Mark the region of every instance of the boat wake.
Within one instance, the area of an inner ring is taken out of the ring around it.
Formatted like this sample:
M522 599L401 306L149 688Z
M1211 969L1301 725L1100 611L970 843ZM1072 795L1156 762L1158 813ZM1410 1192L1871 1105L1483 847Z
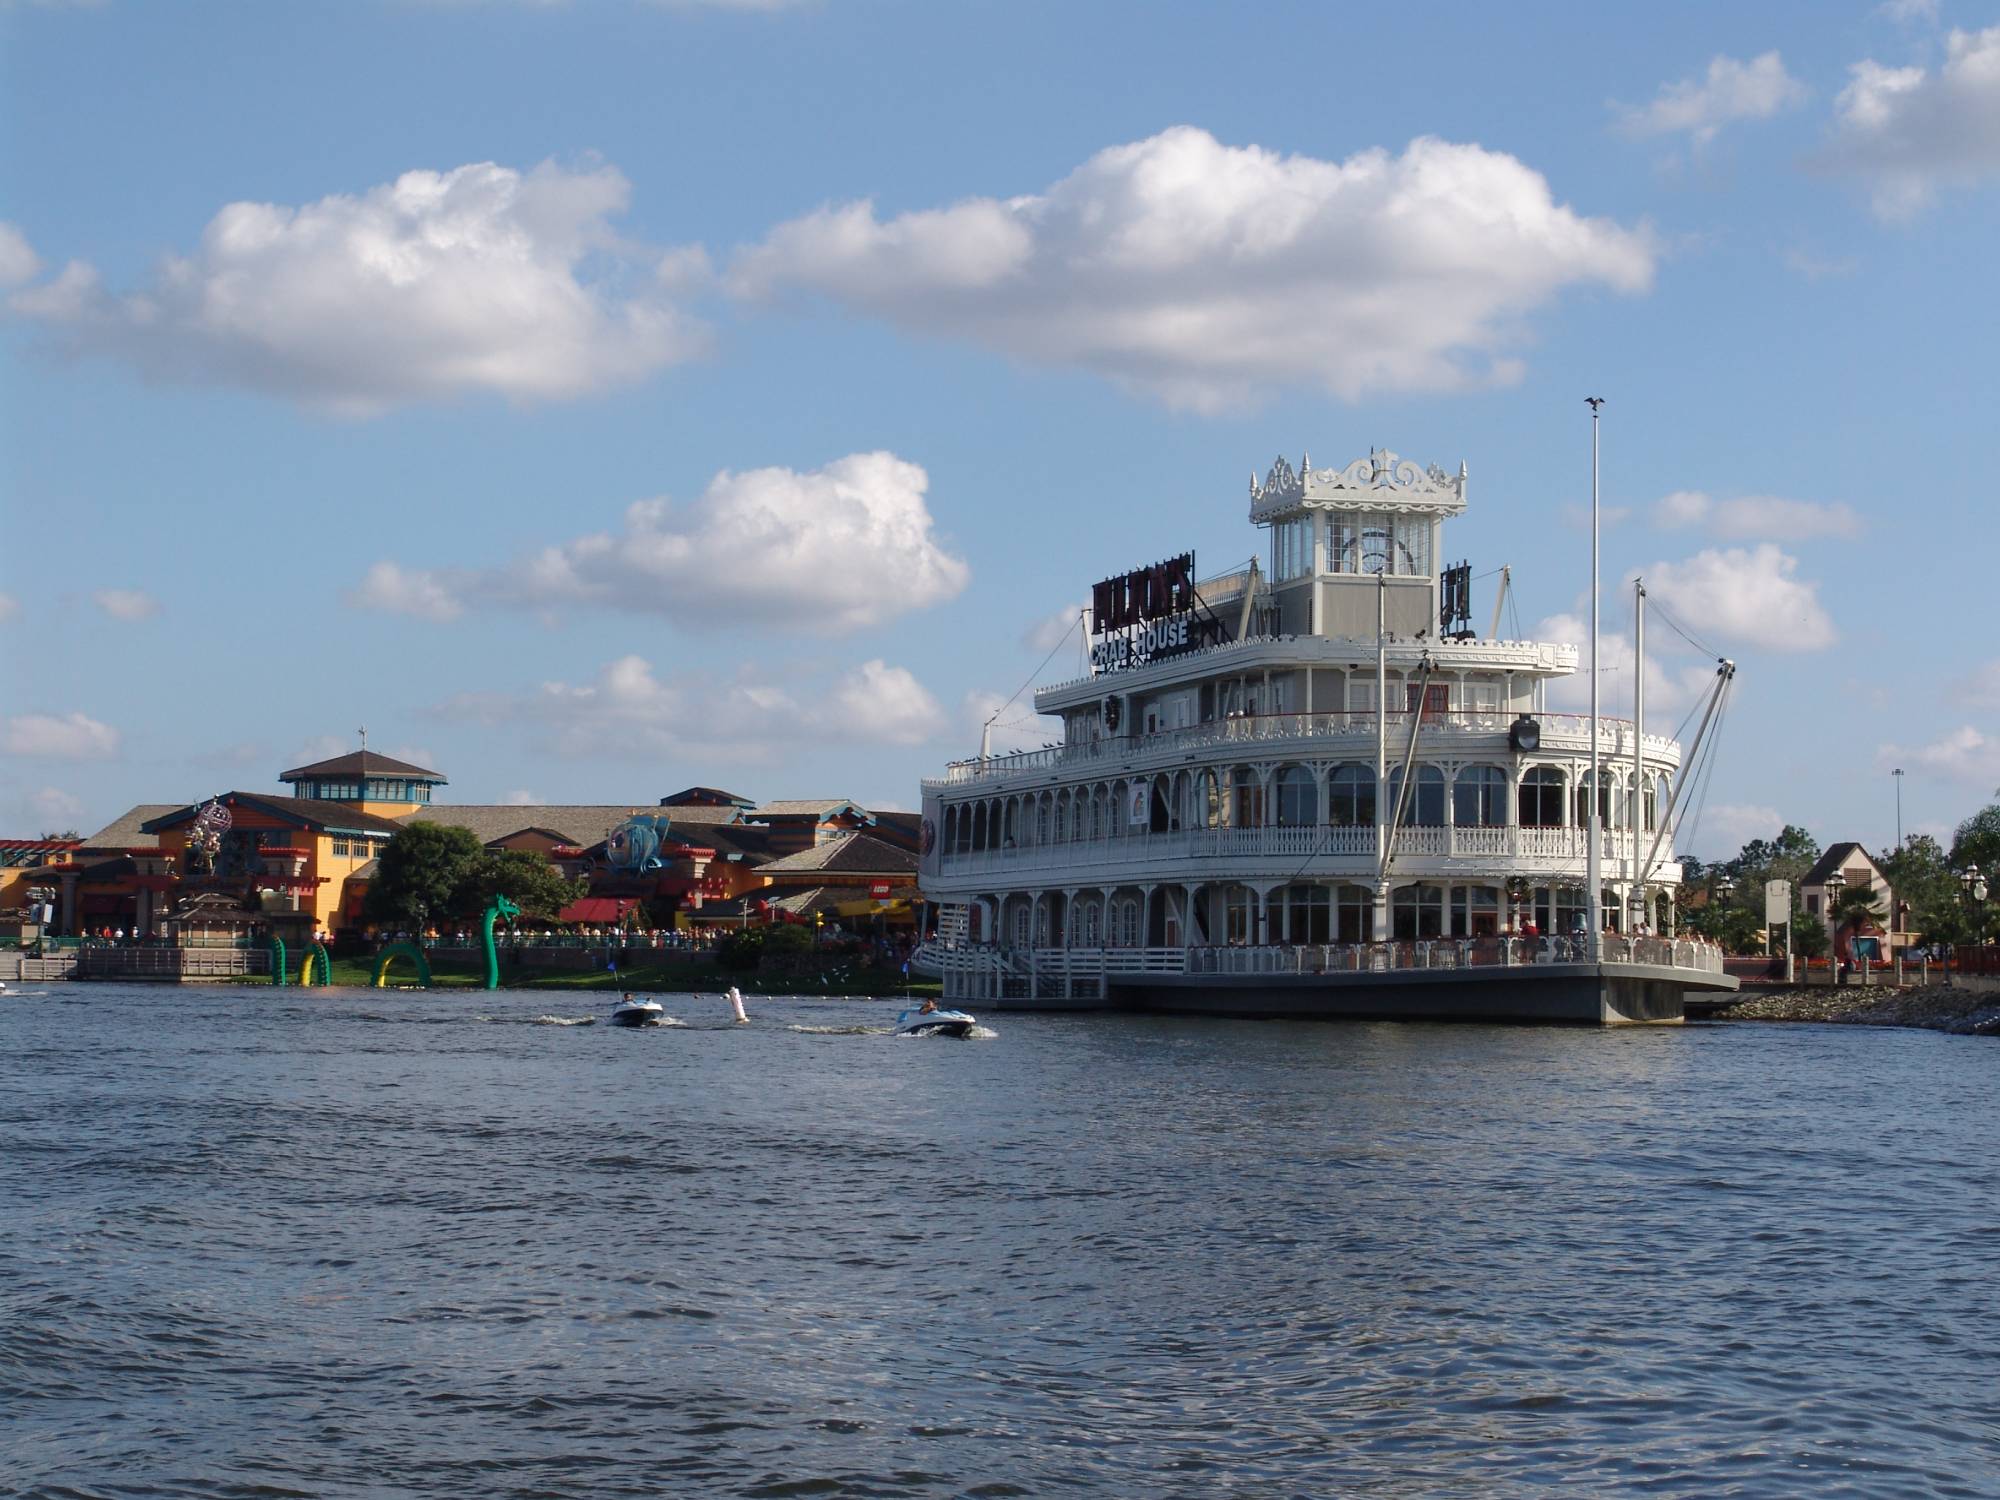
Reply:
M858 1025L820 1025L790 1024L785 1029L791 1032L820 1035L893 1035L893 1028Z

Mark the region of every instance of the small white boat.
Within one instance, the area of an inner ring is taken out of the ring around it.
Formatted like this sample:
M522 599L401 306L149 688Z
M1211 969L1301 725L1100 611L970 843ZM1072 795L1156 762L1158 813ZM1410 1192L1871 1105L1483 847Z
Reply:
M905 1010L898 1015L895 1030L896 1036L927 1036L938 1035L962 1038L968 1035L977 1024L976 1017L963 1011L939 1008Z
M662 1024L665 1019L665 1011L660 1002L648 999L640 1000L628 996L611 1011L609 1020L612 1025L633 1027Z

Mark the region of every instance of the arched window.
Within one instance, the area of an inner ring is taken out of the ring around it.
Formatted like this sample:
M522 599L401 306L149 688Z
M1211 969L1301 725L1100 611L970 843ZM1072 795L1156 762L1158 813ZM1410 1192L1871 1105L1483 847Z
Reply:
M1475 937L1491 935L1498 930L1500 890L1498 886L1461 885L1452 887L1450 935L1456 937Z
M1315 777L1306 767L1294 765L1282 769L1276 778L1276 820L1279 826L1312 826L1318 823L1318 790Z
M1228 828L1230 824L1230 802L1222 790L1222 778L1210 770L1204 770L1194 785L1194 817L1205 828Z
M1035 813L1035 842L1039 845L1046 845L1052 841L1052 807L1049 797L1037 797Z
M1648 776L1643 783L1642 798L1642 828L1649 832L1656 830L1661 810L1665 807L1668 795L1667 778L1663 776Z
M1592 782L1591 774L1587 770L1579 778L1573 793L1574 809L1574 826L1587 828L1590 816L1589 792ZM1613 777L1605 776L1597 799L1600 828L1607 829L1614 827L1614 808L1616 800L1613 795Z
M1332 941L1332 905L1328 889L1322 885L1295 884L1285 888L1272 898L1271 913L1274 938L1293 944L1324 944Z
M1507 779L1504 771L1492 766L1470 766L1461 771L1454 785L1453 822L1460 827L1503 827L1507 820Z
M1372 767L1353 763L1339 765L1331 777L1328 790L1328 822L1335 826L1374 826L1376 819L1375 779Z
M1528 771L1521 782L1519 824L1524 827L1557 827L1563 825L1563 776L1556 767L1538 766Z
M1443 936L1446 906L1444 886L1420 884L1398 888L1392 895L1392 927L1394 941L1410 941L1435 938Z
M1401 824L1405 827L1443 826L1445 819L1445 784L1442 771L1437 766L1419 765L1415 767L1410 794L1401 814ZM1402 767L1398 766L1390 772L1387 811L1394 817L1403 777Z
M1333 910L1336 942L1357 943L1373 941L1373 891L1356 884L1340 884L1333 889Z
M1227 774L1231 777L1235 827L1252 828L1266 826L1265 790L1261 779L1254 770L1248 767L1234 767Z
M1256 941L1255 924L1255 896L1247 887L1232 884L1225 889L1225 940L1231 944L1249 944Z

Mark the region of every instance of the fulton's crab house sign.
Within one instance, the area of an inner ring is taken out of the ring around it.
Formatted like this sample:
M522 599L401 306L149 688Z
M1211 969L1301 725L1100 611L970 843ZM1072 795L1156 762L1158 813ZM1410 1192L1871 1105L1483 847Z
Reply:
M1096 583L1092 592L1093 672L1121 670L1219 643L1225 638L1222 623L1210 614L1195 591L1195 557L1192 552Z

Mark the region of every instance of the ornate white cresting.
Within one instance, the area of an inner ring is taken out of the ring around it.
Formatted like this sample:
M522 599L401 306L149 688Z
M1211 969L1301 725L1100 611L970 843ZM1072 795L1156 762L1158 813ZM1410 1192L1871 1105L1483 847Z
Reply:
M1286 513L1314 509L1339 510L1396 510L1452 516L1462 513L1466 504L1468 472L1463 462L1455 477L1434 463L1425 468L1384 448L1339 469L1315 469L1306 453L1297 471L1280 455L1261 484L1253 473L1250 488L1250 518L1259 523Z

